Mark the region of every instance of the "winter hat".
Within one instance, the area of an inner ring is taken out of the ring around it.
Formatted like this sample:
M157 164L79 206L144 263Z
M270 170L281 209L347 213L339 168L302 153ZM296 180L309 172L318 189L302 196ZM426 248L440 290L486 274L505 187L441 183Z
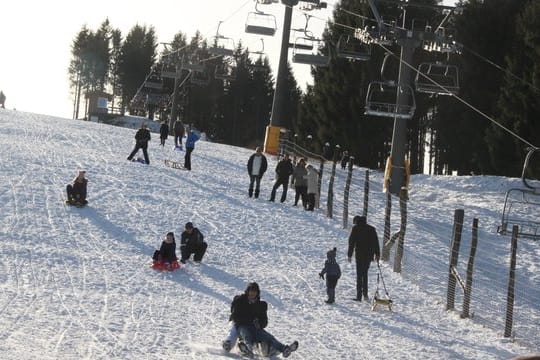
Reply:
M353 224L366 224L366 217L364 216L358 216L358 215L353 218Z
M245 291L246 295L249 291L250 290L255 290L257 293L257 297L261 296L260 295L260 290L259 286L256 282L253 282L249 283Z
M331 260L335 261L336 260L337 250L335 246L333 249L327 252L327 259L333 261Z
M194 227L192 222L187 222L185 225L185 229L193 229Z

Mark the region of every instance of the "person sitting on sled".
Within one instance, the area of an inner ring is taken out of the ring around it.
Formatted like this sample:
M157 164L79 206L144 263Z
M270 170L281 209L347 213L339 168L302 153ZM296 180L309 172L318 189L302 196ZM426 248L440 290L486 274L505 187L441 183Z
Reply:
M87 204L89 202L86 200L87 194L87 185L88 181L85 177L86 171L84 170L79 170L77 177L74 178L73 183L66 186L67 198L67 202L72 205L82 206Z
M267 310L268 304L264 301L260 301L260 290L257 282L251 282L247 287L243 294L235 296L231 305L231 318L241 340L238 345L241 352L246 356L253 357L253 347L254 343L261 343L268 344L268 348L272 348L282 353L283 357L287 357L298 348L298 342L295 341L289 345L285 345L277 340L276 338L264 329L268 323Z
M154 263L154 267L160 267L168 269L178 268L178 263L176 253L176 244L174 234L173 232L168 232L164 240L161 245L160 249L155 251L153 257Z

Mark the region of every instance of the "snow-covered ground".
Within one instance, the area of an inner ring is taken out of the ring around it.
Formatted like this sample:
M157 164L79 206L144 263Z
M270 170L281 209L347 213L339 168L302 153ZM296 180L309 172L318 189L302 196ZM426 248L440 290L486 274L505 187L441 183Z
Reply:
M482 320L499 317L473 299L474 319L460 319L458 311L445 311L445 293L453 209L466 208L466 217L479 216L483 230L477 255L478 277L473 291L491 296L501 308L505 306L509 258L509 238L494 235L506 189L519 184L519 180L494 177L412 177L403 276L393 272L391 264L381 263L386 284L395 306L392 313L382 309L372 312L368 304L351 301L355 294L355 266L345 261L348 231L343 229L339 209L333 219L326 218L325 204L313 213L292 205L293 189L284 204L268 202L276 159L269 155L269 170L261 183L262 193L259 199L248 198L246 163L252 150L199 141L193 154L191 173L163 166L163 159L180 159L182 155L172 150L171 136L164 148L159 146L159 134L154 134L149 148L150 166L125 160L134 144L132 129L5 110L0 110L0 347L1 359L217 359L237 356L237 350L226 356L219 347L230 325L228 320L232 296L243 292L248 282L257 281L269 306L269 331L286 344L298 339L300 346L291 359L508 359L518 354L539 351L526 342L504 340L502 320L499 329L482 325ZM158 272L150 268L151 256L168 231L175 231L178 239L186 221L192 221L204 234L209 247L201 266L190 263L175 272ZM537 293L539 286L538 262L540 251L536 242L522 242L518 264L521 291ZM334 305L325 304L325 285L317 274L322 268L328 249L338 247L338 260L343 270ZM81 209L64 205L66 183L70 183L79 168L86 168L89 181L89 206ZM372 173L368 221L376 226L382 240L385 195L381 193L381 174ZM339 168L336 183L336 204L341 203L345 173ZM363 195L355 192L349 216L359 213ZM538 301L520 305L534 309L529 316L538 328ZM376 289L376 265L370 268L370 294ZM393 232L399 228L398 205L393 205ZM490 295L491 284L497 288L499 280L503 291ZM483 263L494 265L482 274ZM357 181L363 180L363 173L355 171Z

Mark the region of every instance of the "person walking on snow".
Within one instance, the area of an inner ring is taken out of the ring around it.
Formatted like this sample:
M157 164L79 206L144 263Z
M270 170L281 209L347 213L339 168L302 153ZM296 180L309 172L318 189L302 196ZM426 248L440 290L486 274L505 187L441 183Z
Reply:
M368 292L368 272L371 262L375 260L378 262L380 257L380 249L376 229L372 226L367 224L365 216L358 216L358 215L353 218L353 226L350 233L348 243L348 260L350 263L354 252L356 261L357 283L357 297L353 300L361 301L363 296L365 301L369 301Z
M4 93L2 92L4 91L0 91L0 106L4 109L5 109L5 105L6 97Z
M306 166L307 172L306 178L307 182L307 203L306 210L310 211L314 210L316 200L316 196L318 192L318 178L319 174L317 170L310 164Z
M87 185L88 181L85 177L86 171L84 170L79 170L77 177L74 178L73 183L66 186L67 198L67 202L72 205L82 206L87 204L89 202L86 200L87 194Z
M195 146L195 142L199 141L199 136L194 132L190 129L187 132L186 142L185 144L186 148L185 152L184 167L187 170L191 170L191 154L193 151Z
M341 276L341 270L339 265L336 260L337 250L335 246L333 249L327 252L327 259L325 262L323 270L319 274L320 278L324 279L326 273L326 284L328 299L324 302L331 304L335 302L335 290L338 281Z
M175 147L182 147L182 140L185 131L184 126L181 120L177 119L174 124L174 133Z
M307 177L306 163L305 159L301 158L294 169L293 176L293 181L295 188L295 197L294 206L297 206L299 199L301 199L303 207L306 208L307 204L307 182L306 175Z
M194 227L192 222L187 222L185 225L185 229L181 235L181 243L180 247L181 251L181 263L185 264L192 254L194 254L193 260L198 263L200 263L205 253L207 248L207 244L204 240L204 236L199 230L198 228Z
M166 121L164 121L161 123L160 130L160 138L161 144L164 148L165 145L165 142L168 137L169 129L168 125Z
M127 159L131 161L140 148L142 149L146 165L149 164L149 159L147 151L148 143L151 139L150 132L147 127L146 124L142 124L140 129L136 132L135 136L136 144L133 150Z
M275 170L276 172L277 178L272 189L271 194L269 201L275 201L276 191L278 187L283 186L283 190L281 198L282 204L286 199L287 191L288 189L289 177L293 174L294 170L293 166L288 154L285 154L284 156L278 163Z
M250 177L250 182L248 192L249 197L252 197L254 195L255 198L258 198L260 190L260 182L264 174L267 169L267 159L262 152L260 147L257 147L255 153L250 156L247 163L247 167L248 173ZM255 184L255 191L253 194L254 188Z
M247 287L243 294L235 296L231 305L231 318L237 330L239 336L242 340L238 345L241 352L246 356L253 357L253 347L254 343L264 343L268 344L269 348L273 348L282 353L283 357L287 357L298 348L298 342L295 341L289 345L285 345L264 329L268 324L267 310L268 304L260 299L260 290L259 285L255 282L251 282Z

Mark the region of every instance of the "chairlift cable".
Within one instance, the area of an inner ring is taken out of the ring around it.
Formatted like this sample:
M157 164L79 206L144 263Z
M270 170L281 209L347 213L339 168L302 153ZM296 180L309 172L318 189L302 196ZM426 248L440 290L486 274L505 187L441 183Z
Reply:
M533 145L528 141L523 138L508 128L498 122L492 117L486 114L461 97L455 94L450 94L455 98L462 103L490 121L494 124L510 134L527 145L531 147L537 148L537 146ZM389 49L381 44L377 44L387 52L397 59L406 66L416 73L427 79L439 87L450 93L444 86L438 83L424 74L420 72L412 65L403 60Z
M472 54L478 57L496 68L501 71L515 79L527 85L533 89L537 92L540 93L540 89L531 83L523 79L509 71L510 70L505 69L499 65L485 57L471 49L461 44L460 44L463 48L464 49L468 51Z

